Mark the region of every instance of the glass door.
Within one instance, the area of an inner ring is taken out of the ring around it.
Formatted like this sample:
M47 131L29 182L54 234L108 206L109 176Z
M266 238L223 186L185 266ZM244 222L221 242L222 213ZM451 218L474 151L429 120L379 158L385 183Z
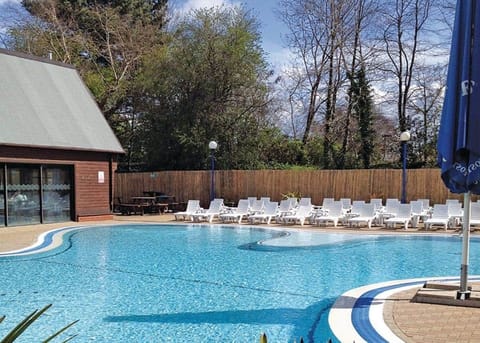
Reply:
M5 226L5 187L4 174L5 166L1 164L0 165L0 227Z
M43 222L47 223L69 221L71 220L71 199L72 195L71 191L72 187L71 182L72 176L71 168L69 167L45 166L42 171L42 180L43 202L42 211L43 209Z
M7 225L18 225L35 224L41 222L40 211L40 198L39 194L40 188L40 170L38 166L8 166L7 171Z

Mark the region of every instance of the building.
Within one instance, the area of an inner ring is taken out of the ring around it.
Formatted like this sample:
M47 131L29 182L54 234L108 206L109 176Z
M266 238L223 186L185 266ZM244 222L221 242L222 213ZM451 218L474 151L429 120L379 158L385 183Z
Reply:
M113 189L113 180L117 157L123 150L96 103L73 66L5 50L0 49L0 140L0 226L7 226L72 221L112 219Z

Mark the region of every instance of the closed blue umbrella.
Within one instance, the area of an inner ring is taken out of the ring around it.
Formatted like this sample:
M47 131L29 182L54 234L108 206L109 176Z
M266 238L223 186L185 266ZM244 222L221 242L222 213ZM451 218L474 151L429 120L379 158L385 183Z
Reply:
M458 0L457 4L454 29L453 33L445 97L438 140L438 161L441 168L441 178L452 193L464 193L463 243L460 288L458 298L463 299L468 298L469 294L467 290L469 237L470 231L470 193L480 194L480 4L477 4L477 0Z

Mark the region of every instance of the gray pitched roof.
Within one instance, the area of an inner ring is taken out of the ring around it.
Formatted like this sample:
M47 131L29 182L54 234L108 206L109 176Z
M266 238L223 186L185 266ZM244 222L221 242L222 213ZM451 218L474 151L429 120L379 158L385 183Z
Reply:
M118 153L123 153L123 149L78 73L72 66L41 59L0 49L0 145L13 145L75 150L100 151Z

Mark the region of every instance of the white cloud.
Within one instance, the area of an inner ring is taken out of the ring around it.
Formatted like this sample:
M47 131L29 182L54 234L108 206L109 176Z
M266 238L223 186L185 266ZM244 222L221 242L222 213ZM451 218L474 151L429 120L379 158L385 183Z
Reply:
M276 44L268 44L268 42L263 44L264 49L268 55L267 57L269 61L274 67L278 72L284 72L292 68L292 62L295 62L295 57L292 52L289 48L282 47Z
M0 6L5 5L10 3L13 4L18 4L22 1L20 0L0 0Z
M178 6L172 5L176 12L177 11L182 13L186 13L192 10L196 10L202 8L209 8L223 6L228 6L226 7L238 5L240 3L229 0L188 0L186 1L180 1L184 3L176 5Z

